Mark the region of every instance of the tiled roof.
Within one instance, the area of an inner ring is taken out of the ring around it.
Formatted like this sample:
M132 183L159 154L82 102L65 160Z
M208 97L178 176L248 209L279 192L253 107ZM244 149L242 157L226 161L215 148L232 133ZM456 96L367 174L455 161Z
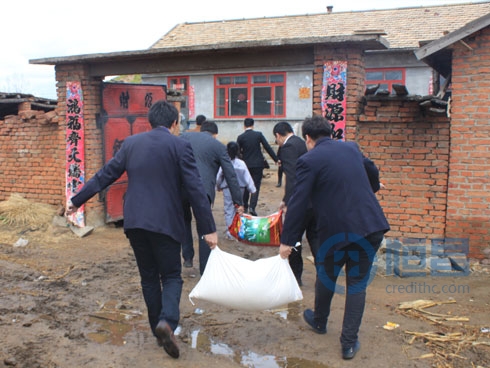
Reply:
M419 41L430 41L442 37L445 33L454 31L475 19L490 13L490 1L480 3L470 3L451 5L404 8L384 10L338 12L304 15L217 21L192 23L182 23L177 25L150 48L186 47L200 45L218 45L224 43L237 43L255 41L270 41L272 45L274 40L297 39L308 37L334 37L358 34L358 32L383 31L390 47L400 49L409 48L414 49L419 47Z
M9 115L18 115L18 110L19 104L25 102L30 102L32 110L41 110L46 112L51 111L55 109L57 105L57 100L53 99L47 99L34 96L30 94L14 93L4 92L0 92L0 119L2 119Z

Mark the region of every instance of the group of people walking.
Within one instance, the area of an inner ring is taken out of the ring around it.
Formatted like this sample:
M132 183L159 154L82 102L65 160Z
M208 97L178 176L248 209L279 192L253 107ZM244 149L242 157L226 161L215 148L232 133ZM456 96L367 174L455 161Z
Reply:
M227 224L236 212L257 215L257 205L264 168L263 148L277 164L279 159L261 132L254 130L254 120L248 117L244 122L244 132L226 146L217 140L218 128L216 123L202 119L199 131L180 133L178 109L164 100L153 103L147 116L153 130L127 137L116 155L100 169L67 204L67 214L71 214L97 193L110 185L126 171L128 184L124 205L124 231L134 252L139 272L151 330L160 346L173 358L178 358L180 353L174 334L180 318L179 305L183 285L181 251L185 266L192 267L194 254L191 223L193 213L199 239L199 269L203 274L211 250L219 243L211 208L217 190L223 190L225 201L225 220ZM302 139L295 135L289 123L281 122L275 125L272 132L280 150L280 163L286 180L283 200L279 207L285 214L279 254L283 258L287 258L300 286L303 266L301 247L296 246L305 233L317 266L314 309L304 310L303 318L316 333L326 333L331 301L335 291L335 284L341 268L345 266L347 287L343 326L340 340L343 359L352 359L360 347L358 335L365 303L367 280L375 254L389 226L374 193L372 183L379 179L377 168L370 160L363 156L356 143L333 140L330 122L320 116L313 116L302 123Z

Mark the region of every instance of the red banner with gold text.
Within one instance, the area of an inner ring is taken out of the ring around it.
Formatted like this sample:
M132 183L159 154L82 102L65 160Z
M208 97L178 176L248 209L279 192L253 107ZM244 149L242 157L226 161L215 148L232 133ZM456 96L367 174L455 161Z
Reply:
M82 91L80 82L67 82L66 89L66 195L67 201L80 190L85 181L84 156L84 130L83 99ZM68 220L78 227L85 227L84 214L84 206L82 205L77 212L69 216Z

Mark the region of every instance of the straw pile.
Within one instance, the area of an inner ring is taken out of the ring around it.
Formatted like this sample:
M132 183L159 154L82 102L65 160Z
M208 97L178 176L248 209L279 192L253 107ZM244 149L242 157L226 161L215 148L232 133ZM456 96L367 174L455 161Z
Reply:
M445 304L451 304L457 302L454 300L436 302L428 300L417 300L410 302L404 302L400 303L397 309L399 313L412 317L427 320L435 324L442 324L445 322L469 322L469 317L464 317L454 316L450 314L445 314L433 313L424 309L434 306Z
M430 312L424 309L439 305L456 303L454 300L450 301L435 302L428 300L417 300L410 302L401 302L397 308L397 312L408 317L424 320L437 327L428 332L404 331L406 334L411 336L408 341L408 345L412 345L416 341L422 341L431 352L417 357L408 357L411 359L432 359L434 367L441 368L451 368L456 361L463 366L468 367L476 367L464 354L466 350L472 347L483 346L489 346L490 342L481 332L477 327L463 324L457 325L451 324L455 322L468 322L470 318Z
M56 209L50 205L38 203L34 203L29 201L18 194L12 194L7 201L0 202L0 221L4 224L11 226L29 226L38 228L51 223L53 217L56 213Z

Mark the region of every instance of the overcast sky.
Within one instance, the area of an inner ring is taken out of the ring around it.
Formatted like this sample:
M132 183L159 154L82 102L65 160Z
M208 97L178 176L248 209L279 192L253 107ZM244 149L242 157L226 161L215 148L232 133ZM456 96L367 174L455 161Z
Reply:
M119 2L100 0L69 1L63 0L3 1L1 7L1 21L2 29L0 59L0 92L19 92L46 98L56 98L54 66L34 65L29 64L30 59L120 51L142 50L148 48L178 23L306 14L315 14L325 12L327 5L332 5L335 12L451 4L469 2L464 0L302 0L298 1L286 0L247 0L243 1L215 0L200 1L194 0L152 0L125 2Z

